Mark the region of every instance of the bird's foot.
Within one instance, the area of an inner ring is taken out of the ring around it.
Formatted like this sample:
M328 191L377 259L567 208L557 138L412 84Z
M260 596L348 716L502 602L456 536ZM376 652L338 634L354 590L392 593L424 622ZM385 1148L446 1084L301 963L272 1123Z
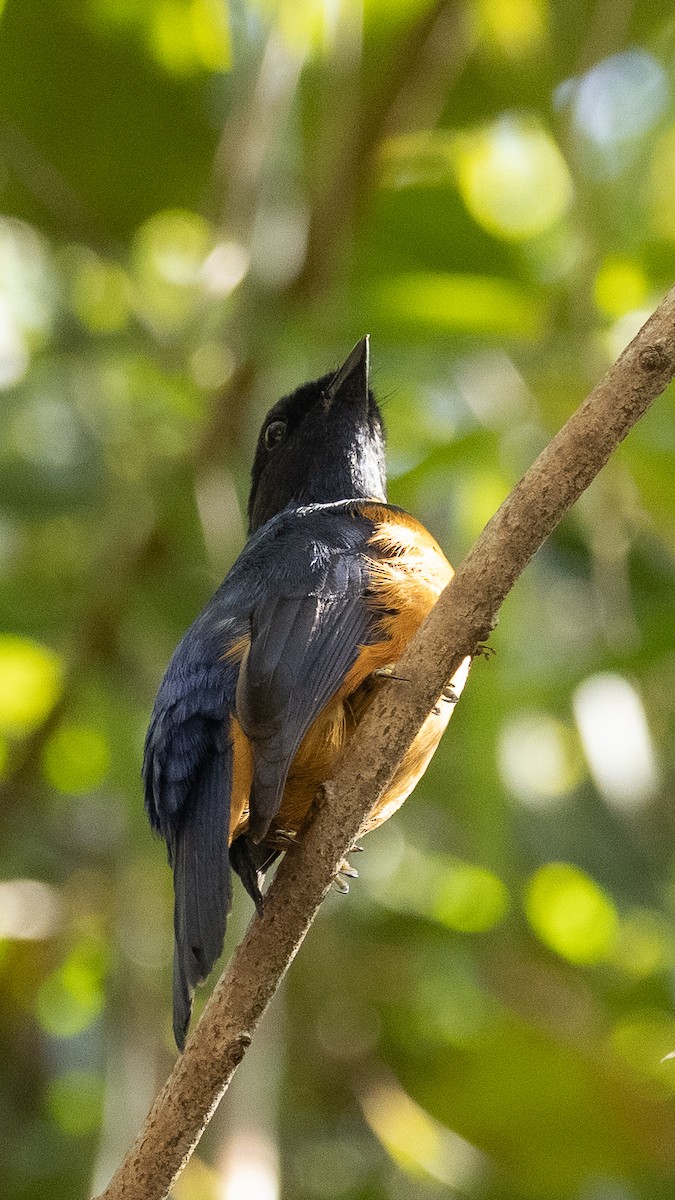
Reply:
M488 660L494 655L496 654L496 649L489 645L482 643L477 645L472 657L476 658L478 657L482 657Z
M343 894L348 894L350 889L347 879L355 879L359 877L358 871L352 867L347 858L344 858L340 863L337 871L333 879L333 885L337 891ZM362 851L363 847L355 845L350 848L349 854L355 851Z
M298 836L297 830L278 828L273 831L267 840L280 849L286 850L297 842Z
M409 678L394 674L396 664L392 663L376 669L372 673L373 676L380 678L404 682L409 682Z
M348 878L359 878L359 871L352 867L346 858L341 861L341 862L338 868L338 873Z
M261 890L264 879L264 873L256 860L255 853L248 841L247 837L243 835L235 839L230 847L229 856L232 868L239 876L247 892L253 901L259 917L262 917L264 909L264 898Z
M439 716L442 710L442 702L448 703L453 705L458 702L459 696L454 689L451 684L447 684L443 690L439 699L439 703L435 705L432 711L434 715Z

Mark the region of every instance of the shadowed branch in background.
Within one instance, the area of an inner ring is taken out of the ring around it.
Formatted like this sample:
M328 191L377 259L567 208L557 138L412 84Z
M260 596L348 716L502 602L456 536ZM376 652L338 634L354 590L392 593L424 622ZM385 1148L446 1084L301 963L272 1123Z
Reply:
M131 1150L100 1199L119 1200L132 1195L154 1200L164 1198L193 1150L247 1048L260 1019L307 932L341 861L452 673L467 654L474 654L493 627L501 604L530 559L608 460L611 454L675 374L675 292L673 288L600 383L541 454L486 527L395 670L407 683L392 683L367 714L331 780L324 785L301 843L288 851L267 896L263 919L255 917L212 994L201 1020L158 1097Z

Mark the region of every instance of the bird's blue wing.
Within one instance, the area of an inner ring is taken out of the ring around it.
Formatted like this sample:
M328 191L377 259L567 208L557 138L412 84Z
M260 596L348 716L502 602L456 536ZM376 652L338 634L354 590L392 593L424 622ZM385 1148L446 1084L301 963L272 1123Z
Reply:
M309 538L301 520L279 547L285 566L283 576L272 578L252 610L250 646L242 661L236 699L238 720L253 746L254 776L250 800L249 832L253 842L262 842L279 808L290 765L303 737L332 695L338 690L363 645L372 640L377 620L366 598L369 585L365 525L362 529L350 515L322 513L314 515Z
M238 665L222 656L241 629L241 622L228 616L227 597L217 593L176 649L158 693L146 739L143 771L146 807L152 826L165 838L174 875L174 1030L177 1043L182 1049L190 1016L192 997L196 984L205 978L221 952L231 892L228 853L229 820L233 762L229 725L234 707Z
M165 838L175 878L174 1031L179 1048L184 1043L195 985L205 978L221 952L230 898L228 843L233 764L230 724L235 712L253 748L254 770L249 822L252 839L262 841L279 807L290 763L307 729L339 686L358 655L360 646L374 637L375 617L365 598L369 584L365 547L371 526L348 514L343 506L319 506L278 515L250 539L232 570L178 646L160 686L146 740L143 774L146 806L152 826ZM227 656L228 649L251 639L241 664Z

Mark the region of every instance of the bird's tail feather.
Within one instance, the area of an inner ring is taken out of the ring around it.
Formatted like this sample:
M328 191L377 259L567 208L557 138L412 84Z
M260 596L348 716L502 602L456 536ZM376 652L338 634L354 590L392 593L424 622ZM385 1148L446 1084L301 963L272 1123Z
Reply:
M222 950L227 917L231 901L231 890L228 848L230 783L232 766L231 746L213 748L204 762L192 790L188 808L174 836L171 856L174 870L175 907L174 912L174 1035L179 1049L183 1050L191 1013L193 996L196 985L205 979Z

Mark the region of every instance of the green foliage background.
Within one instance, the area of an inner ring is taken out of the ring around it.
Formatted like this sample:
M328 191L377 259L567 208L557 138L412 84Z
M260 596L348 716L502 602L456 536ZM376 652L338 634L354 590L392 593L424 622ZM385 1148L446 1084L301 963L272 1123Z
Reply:
M7 1200L84 1197L107 1181L170 1065L171 884L162 849L147 831L138 783L142 740L152 698L173 646L243 545L248 465L262 413L281 393L337 364L363 332L371 331L374 381L388 420L391 497L423 519L457 562L527 465L584 396L675 278L675 21L671 0L232 0L0 0L0 878L0 1190ZM673 998L675 621L673 615L675 393L668 390L539 555L505 604L490 661L478 661L443 745L415 796L397 818L368 840L349 899L331 895L194 1161L175 1190L176 1200L431 1200L456 1194L483 1200L671 1200L675 1187L675 1083ZM227 939L230 950L251 914L239 893Z

